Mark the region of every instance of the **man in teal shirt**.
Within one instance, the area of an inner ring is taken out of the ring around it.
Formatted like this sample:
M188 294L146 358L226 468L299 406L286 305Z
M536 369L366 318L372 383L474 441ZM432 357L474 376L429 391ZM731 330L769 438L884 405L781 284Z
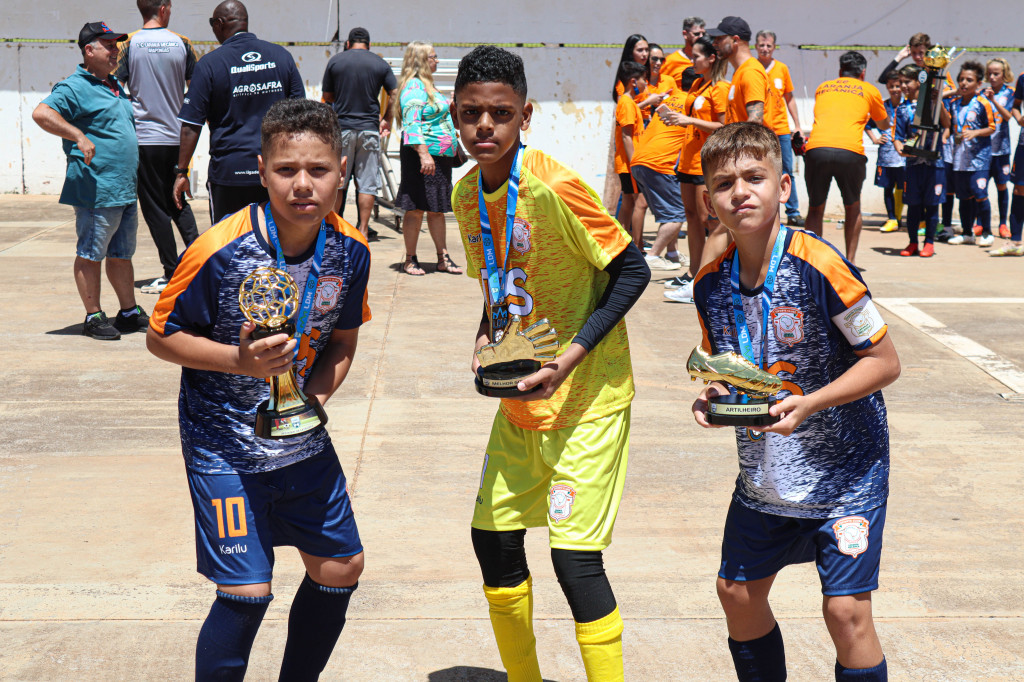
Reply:
M72 75L55 85L51 93L33 112L33 120L45 131L63 138L63 148L67 158L67 173L59 202L75 207L77 241L74 276L86 313L83 334L101 340L116 340L123 333L146 330L148 317L135 300L132 258L136 245L137 224L136 190L138 149L131 104L121 85L112 74L117 65L117 43L128 35L111 31L103 21L85 24L79 35L78 43L83 55L83 62ZM108 279L118 299L120 310L111 325L100 304L101 264L105 257Z

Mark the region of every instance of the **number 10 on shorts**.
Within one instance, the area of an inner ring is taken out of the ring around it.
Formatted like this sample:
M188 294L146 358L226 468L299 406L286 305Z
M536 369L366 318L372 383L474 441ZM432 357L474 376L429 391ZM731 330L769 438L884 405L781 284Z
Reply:
M239 537L247 535L247 524L243 497L231 497L222 499L212 499L211 503L216 511L218 535L221 539L225 538L225 526L227 526L227 537Z

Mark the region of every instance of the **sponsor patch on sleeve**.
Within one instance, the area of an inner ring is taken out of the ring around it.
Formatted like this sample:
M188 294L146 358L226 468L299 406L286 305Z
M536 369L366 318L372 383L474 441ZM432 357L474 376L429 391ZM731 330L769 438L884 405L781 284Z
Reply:
M881 315L868 296L864 296L846 310L838 314L832 318L833 322L840 330L851 345L856 348L864 345L868 342L873 342L875 338L886 326Z

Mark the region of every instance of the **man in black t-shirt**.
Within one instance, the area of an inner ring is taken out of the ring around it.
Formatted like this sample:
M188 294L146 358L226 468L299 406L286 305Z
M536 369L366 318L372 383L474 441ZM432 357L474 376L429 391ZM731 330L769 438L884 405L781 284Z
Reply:
M173 192L175 204L181 207L183 192L189 196L188 169L204 122L210 126L210 159L208 179L211 203L211 219L215 223L253 202L267 201L267 191L260 183L257 157L260 153L260 134L262 119L272 104L282 98L305 98L304 85L293 58L285 48L259 39L248 31L248 19L246 7L237 0L227 0L217 6L209 23L221 46L198 60L178 118L182 122L177 174Z
M345 178L334 210L341 216L350 177L355 174L357 189L358 229L368 237L368 223L380 182L379 161L380 137L390 132L389 117L381 117L378 97L382 88L386 91L390 101L397 95L397 82L390 66L379 56L369 51L370 43L369 32L364 28L358 27L351 30L344 51L333 56L328 62L323 79L323 100L331 104L338 117L342 129L344 154L347 158Z

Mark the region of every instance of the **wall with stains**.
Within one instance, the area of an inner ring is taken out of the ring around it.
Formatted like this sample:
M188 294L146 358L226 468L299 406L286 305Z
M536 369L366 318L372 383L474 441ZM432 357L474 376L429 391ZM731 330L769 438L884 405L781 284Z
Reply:
M369 11L365 4L343 3L339 13L339 0L303 0L301 13L285 3L249 0L250 29L262 38L277 41L325 43L339 35L343 41L352 25L367 26L375 43L404 42L415 39L457 43L542 43L546 46L511 48L524 57L535 113L534 124L525 139L575 168L600 191L604 186L614 109L609 95L621 50L618 46L630 32L639 31L653 41L668 45L679 42L681 19L690 9L667 12L664 3L644 0L627 3L596 0L581 12L577 3L522 0L516 3L455 0L445 4L444 11L420 12L420 3L398 0ZM858 3L821 3L815 0L789 0L784 22L775 5L751 0L738 0L722 10L704 13L709 23L715 23L726 11L744 16L755 30L767 27L780 35L777 58L790 64L804 127L811 126L813 91L820 82L837 76L839 51L798 49L797 45L901 45L913 31L924 30L942 44L1012 46L1020 44L1015 21L993 21L993 17L1014 15L1010 0L994 0L985 13L971 12L961 3L937 3L920 0L863 0ZM59 140L40 131L31 120L31 112L56 82L69 74L80 59L74 43L2 42L0 52L0 192L59 193L65 164ZM96 0L87 6L52 0L6 8L0 39L73 39L84 22L102 19L116 30L130 31L140 26L139 15L128 0ZM215 4L175 0L171 28L199 41L213 40L207 21ZM308 96L317 98L324 65L341 44L295 45L289 47L306 81ZM862 50L869 61L868 76L872 81L894 54L889 51ZM205 133L195 159L197 187L201 194L207 160ZM989 52L976 55L981 60L997 55L1007 57L1016 72L1024 68L1024 54ZM459 59L469 48L438 46L441 58ZM386 57L401 57L401 47L379 44L373 49ZM869 169L874 169L874 149L868 143ZM571 46L580 43L604 45L597 47ZM201 53L213 46L199 45Z

